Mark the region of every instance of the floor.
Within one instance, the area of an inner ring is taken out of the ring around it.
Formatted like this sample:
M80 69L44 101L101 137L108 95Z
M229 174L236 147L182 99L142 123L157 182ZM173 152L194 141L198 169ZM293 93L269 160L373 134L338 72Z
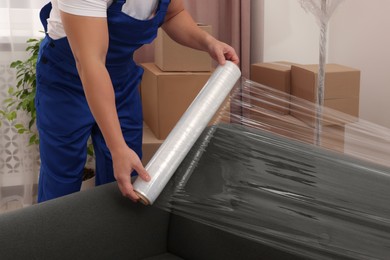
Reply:
M5 202L5 203L1 205L0 210L0 214L13 211L19 209L23 208L23 204L22 202L17 200L12 200L14 201Z
M13 211L28 206L30 206L30 203L26 204L25 205L23 197L24 191L23 186L16 186L14 187L9 187L0 189L0 214ZM91 188L94 187L95 178L94 177L90 179L85 181L84 181L81 187L81 191L83 191ZM32 203L35 204L37 200L37 185L33 185L33 192L32 190L33 196Z

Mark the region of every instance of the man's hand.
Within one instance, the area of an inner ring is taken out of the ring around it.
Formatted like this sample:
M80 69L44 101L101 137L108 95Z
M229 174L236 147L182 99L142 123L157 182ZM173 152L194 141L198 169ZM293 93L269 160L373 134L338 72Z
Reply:
M199 28L192 18L189 13L185 10L183 0L171 0L166 17L165 21L162 27L172 39L179 43L188 47L208 52L212 58L216 60L221 65L225 64L226 60L229 60L236 64L239 64L239 58L235 51L231 46L216 39L212 36Z
M134 169L138 173L139 177L145 181L149 181L151 179L149 175L146 171L137 155L132 149L126 147L122 150L114 153L112 153L113 166L114 170L114 176L117 181L120 190L122 195L130 199L135 202L140 198L134 191L133 187L131 183L131 174Z
M215 38L210 36L209 39L208 49L209 55L221 65L223 65L227 62L225 61L228 60L236 64L236 66L239 62L239 60L238 56L233 48L229 45L225 43L215 39Z

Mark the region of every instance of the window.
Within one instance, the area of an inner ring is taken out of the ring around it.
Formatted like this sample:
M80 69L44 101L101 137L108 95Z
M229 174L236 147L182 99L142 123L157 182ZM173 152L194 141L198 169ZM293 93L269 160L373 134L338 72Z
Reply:
M0 0L0 51L23 51L26 46L26 40L30 38L35 38L42 37L43 28L39 19L39 12L42 6L49 2L49 0Z

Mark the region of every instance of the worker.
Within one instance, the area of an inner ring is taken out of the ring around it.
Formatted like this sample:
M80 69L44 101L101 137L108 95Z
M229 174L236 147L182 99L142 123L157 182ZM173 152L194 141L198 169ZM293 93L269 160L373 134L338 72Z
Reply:
M142 180L149 181L150 177L141 163L142 133L143 122L141 104L138 88L144 71L133 60L133 53L143 45L153 41L160 26L176 41L189 47L205 51L220 64L224 64L227 59L237 64L239 60L235 50L230 46L216 39L199 28L185 9L182 0L53 0L41 9L40 17L46 32L46 36L41 43L37 63L37 91L36 96L37 126L39 130L41 163L38 193L38 203L75 192L80 190L87 153L87 140L91 137L95 153L96 165L96 185L117 181L119 189L123 195L134 201L139 199L132 186L131 174L137 173Z

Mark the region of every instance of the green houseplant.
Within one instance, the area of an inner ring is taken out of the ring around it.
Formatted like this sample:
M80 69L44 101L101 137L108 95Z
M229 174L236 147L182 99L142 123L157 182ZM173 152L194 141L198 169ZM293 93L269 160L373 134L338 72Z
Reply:
M16 77L17 83L15 87L10 87L8 90L9 97L4 100L4 109L0 111L0 118L1 116L0 125L1 126L3 120L13 121L18 120L18 110L26 113L29 119L27 125L20 123L16 123L14 126L19 134L29 134L29 145L39 145L39 137L35 128L36 118L35 96L36 94L36 66L40 44L43 39L29 39L27 42L28 46L26 50L29 54L28 58L24 61L20 60L15 61L10 64L11 68L16 69ZM94 176L94 170L85 167L83 180L86 180ZM87 150L89 156L93 157L93 148L91 143L90 143Z
M5 109L0 111L0 113L4 119L11 121L17 120L17 111L22 111L26 112L29 118L28 126L20 123L14 125L20 135L21 134L25 133L30 135L29 144L38 144L39 141L38 136L36 131L32 130L32 128L35 124L36 118L36 111L34 101L35 101L36 85L36 64L38 55L39 47L41 40L33 39L27 40L28 46L26 50L31 55L24 61L18 60L11 63L10 67L16 69L17 85L8 89L9 98L4 100L5 105Z

